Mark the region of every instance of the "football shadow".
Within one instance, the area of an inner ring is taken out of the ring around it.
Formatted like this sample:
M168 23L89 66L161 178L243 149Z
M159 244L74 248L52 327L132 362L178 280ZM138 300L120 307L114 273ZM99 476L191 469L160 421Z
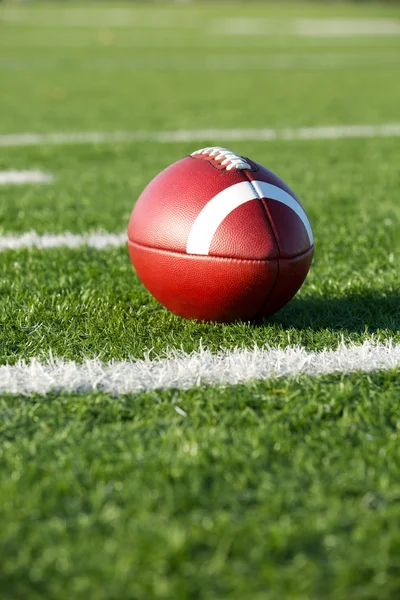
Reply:
M268 322L276 324L286 328L307 329L318 330L325 329L344 330L357 333L368 332L372 333L383 328L397 334L400 329L400 295L392 292L382 294L375 293L354 295L342 298L295 298L283 309L270 318Z

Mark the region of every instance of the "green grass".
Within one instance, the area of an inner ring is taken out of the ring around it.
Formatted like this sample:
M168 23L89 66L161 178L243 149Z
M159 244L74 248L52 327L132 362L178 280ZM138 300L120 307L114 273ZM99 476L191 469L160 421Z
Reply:
M16 362L20 358L52 355L77 360L87 357L100 357L104 360L143 357L145 351L151 348L154 356L163 354L167 348L182 348L188 352L199 349L200 344L215 351L220 348L249 347L267 344L274 346L301 345L311 350L337 346L342 340L360 342L372 336L376 339L400 341L399 327L398 276L393 265L374 271L377 260L355 261L361 274L342 273L342 280L317 257L307 283L296 299L269 320L261 324L239 323L230 325L187 322L169 313L150 297L134 273L125 249L106 252L87 250L22 251L5 254L0 265L0 361Z
M164 391L117 398L102 394L52 394L45 397L0 396L0 599L129 599L268 600L392 600L400 595L400 539L399 370L381 374L285 379L235 386ZM99 23L92 27L65 27L71 5L0 6L0 133L278 127L399 122L399 37L302 38L285 35L230 36L211 32L226 17L290 19L295 18L399 18L398 5L253 4L235 5L215 3L165 8L129 7L126 27L111 27L108 18L110 5L91 6L87 17ZM312 350L372 339L400 341L399 143L397 138L363 140L236 142L231 148L263 163L283 177L300 196L310 217L316 240L315 260L308 279L297 297L280 312L261 324L204 324L182 321L157 304L138 281L125 248L103 251L88 249L25 250L0 253L0 364L50 355L77 361L89 356L108 360L143 356L151 347L153 357L171 348L198 349L200 344L211 349L298 344ZM212 139L199 143L151 143L0 148L0 169L41 169L56 176L52 185L0 187L0 234L124 231L136 198L149 180L167 165L200 146L219 142ZM246 60L253 68L205 69L204 60ZM298 60L297 66L280 70L267 62L278 55ZM184 418L175 411L177 405L188 414Z
M240 144L241 151L271 166L296 188L309 213L317 242L315 260L307 282L295 300L262 326L243 324L229 325L206 325L193 322L185 323L162 308L148 295L134 274L126 248L104 252L89 250L22 251L4 254L0 266L0 292L3 300L0 306L0 360L13 361L51 351L57 356L80 359L84 356L100 356L104 359L139 357L150 347L160 354L167 348L198 349L200 341L211 349L267 343L273 345L301 344L309 348L335 347L342 339L360 341L371 335L398 340L400 319L398 300L400 277L398 269L400 209L393 199L400 182L398 168L400 158L399 145L395 139L381 140L350 140L330 142L283 142L270 144ZM135 199L148 180L166 165L169 157L173 160L191 151L192 146L142 144L138 147L126 146L88 148L80 147L33 149L7 152L3 165L24 168L30 164L51 170L58 178L52 186L10 187L0 213L2 221L15 231L62 232L66 230L77 232L102 230L121 231L125 229Z
M0 478L2 509L0 515L2 564L0 582L5 598L152 598L263 599L267 598L392 599L400 592L398 568L400 503L399 469L399 373L368 376L342 376L286 382L272 381L244 386L150 393L116 399L99 394L53 396L27 399L3 397L0 404L1 424ZM174 412L175 404L187 411L187 418Z

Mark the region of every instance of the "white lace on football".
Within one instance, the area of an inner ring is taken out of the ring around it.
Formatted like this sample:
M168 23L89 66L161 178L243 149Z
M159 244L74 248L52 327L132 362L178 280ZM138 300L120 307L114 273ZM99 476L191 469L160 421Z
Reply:
M200 155L207 155L212 158L216 161L220 163L227 170L237 169L238 170L251 169L251 165L241 156L225 148L221 147L209 147L198 150L192 153L192 156Z

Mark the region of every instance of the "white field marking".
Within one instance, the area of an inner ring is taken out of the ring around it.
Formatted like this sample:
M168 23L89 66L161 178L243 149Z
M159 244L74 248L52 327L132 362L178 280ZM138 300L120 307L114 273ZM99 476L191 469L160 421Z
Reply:
M63 247L73 248L72 249L85 246L97 249L99 250L122 246L127 243L127 233L91 233L80 235L67 232L60 234L46 234L40 235L34 232L19 234L8 234L0 236L0 252L11 250L17 250L33 248L40 249L51 249Z
M267 128L251 129L214 129L163 131L156 132L144 131L75 132L71 133L64 132L50 133L13 133L0 135L0 147L42 146L53 145L112 144L121 143L141 143L145 142L162 143L170 143L199 142L213 140L221 142L240 141L267 141L282 140L286 141L305 140L314 140L400 137L400 123L389 123L378 125L340 125L274 129Z
M400 35L400 21L395 19L354 19L348 18L346 19L300 19L294 22L294 31L295 35L307 37L340 37L377 36L396 36Z
M256 17L233 17L224 19L217 19L211 25L209 33L217 34L252 36L256 35L269 36L331 37L388 36L395 36L400 35L400 21L396 19L356 19L352 18L332 19L272 19Z
M340 345L336 350L308 351L301 347L237 349L231 351L225 350L215 354L203 349L189 354L179 351L171 352L164 358L152 359L147 355L144 359L103 363L96 359L87 359L80 363L54 358L44 361L35 357L28 362L21 360L17 364L0 366L0 394L29 395L36 393L43 396L52 392L64 392L83 393L96 390L116 395L120 395L158 389L186 389L205 384L236 384L252 380L266 380L279 377L293 377L301 375L315 376L335 373L368 372L400 368L400 344L366 342L361 345Z
M37 170L24 171L10 170L8 171L0 171L0 185L26 184L29 183L50 183L55 179L51 174L42 172Z
M123 48L149 47L153 48L180 48L188 46L188 40L186 35L178 36L175 30L166 29L152 32L147 29L137 29L133 32L129 29L112 30L107 28L91 31L80 29L68 30L49 28L46 31L42 29L37 31L25 28L18 31L15 27L7 31L3 29L0 41L0 48L6 47L31 48L72 48L79 49L100 46ZM190 47L205 47L206 41L190 39ZM217 45L222 44L222 39L217 41Z
M113 28L147 29L152 30L170 28L178 32L189 29L193 29L201 33L244 35L271 35L278 36L287 35L332 37L355 36L398 35L400 31L400 23L397 19L383 18L368 19L346 18L333 18L287 19L255 17L228 17L215 19L209 23L202 20L198 11L191 11L187 13L158 8L157 12L118 7L110 9L97 7L88 9L84 8L52 9L36 11L22 10L12 7L7 7L2 10L2 22L34 28L57 28L61 30L68 28L86 29Z
M322 70L347 70L363 68L367 70L388 68L398 69L400 65L399 53L387 52L371 54L357 53L348 54L344 53L292 54L287 53L266 55L262 53L257 54L220 56L203 54L193 57L177 56L173 57L123 58L103 58L99 59L87 58L69 64L68 71L72 69L77 72L111 72L186 71L251 71ZM41 72L60 71L60 65L57 57L32 57L4 58L0 59L0 71L10 72L21 71L37 71Z
M300 203L284 190L276 186L260 181L243 181L223 190L211 199L202 209L196 219L189 234L186 250L188 254L208 255L212 240L218 228L227 216L238 207L251 200L264 198L281 202L290 208L299 216L307 231L311 246L314 242L310 223L306 214Z
M14 28L3 28L0 38L0 48L8 47L25 49L34 48L72 48L81 49L98 46L121 48L137 48L166 49L196 49L211 53L216 56L222 48L226 51L227 35L216 35L209 31L200 32L196 35L190 30L180 32L172 29L161 29L152 31L148 29L111 29L107 27L95 30L50 28L38 30L12 27ZM344 55L350 60L352 56L369 57L370 62L377 59L377 54L372 52L373 47L379 48L384 56L396 56L393 48L384 51L386 40L385 36L367 37L362 38L358 37L351 38L347 37L335 37L335 51L329 53L326 49L323 55L338 56L340 48ZM234 50L239 51L241 46L245 45L247 49L254 48L260 49L258 56L270 57L279 56L284 53L276 53L276 32L268 35L243 35L241 40L235 35ZM318 54L324 47L331 48L332 38L311 36L302 38L301 42L305 48L313 49L318 47ZM355 54L347 52L349 45L354 46L357 51ZM310 59L317 54L309 54ZM308 55L299 54L298 58ZM294 58L297 54L290 54Z
M46 28L76 28L80 29L84 28L97 29L102 27L111 28L143 28L156 29L171 28L180 30L190 27L199 28L197 14L189 14L179 13L179 16L172 11L158 8L157 11L145 11L132 8L124 8L120 7L108 8L95 7L87 8L48 9L36 11L22 10L12 7L5 7L1 15L2 22L17 25L22 25L32 28L37 27L41 29Z

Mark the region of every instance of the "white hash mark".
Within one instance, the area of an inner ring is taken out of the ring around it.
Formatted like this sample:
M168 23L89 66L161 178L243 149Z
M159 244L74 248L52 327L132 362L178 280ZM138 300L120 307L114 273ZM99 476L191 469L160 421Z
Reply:
M33 183L35 184L44 183L50 183L55 179L51 174L36 170L28 170L24 171L14 170L9 170L7 171L0 171L0 185L9 185Z
M127 244L127 233L107 233L99 232L95 233L75 234L68 232L57 234L46 234L41 235L35 232L29 232L21 234L7 234L0 236L0 252L5 251L14 251L31 248L42 249L51 249L63 247L74 249L86 246L100 250L116 247L120 247Z

